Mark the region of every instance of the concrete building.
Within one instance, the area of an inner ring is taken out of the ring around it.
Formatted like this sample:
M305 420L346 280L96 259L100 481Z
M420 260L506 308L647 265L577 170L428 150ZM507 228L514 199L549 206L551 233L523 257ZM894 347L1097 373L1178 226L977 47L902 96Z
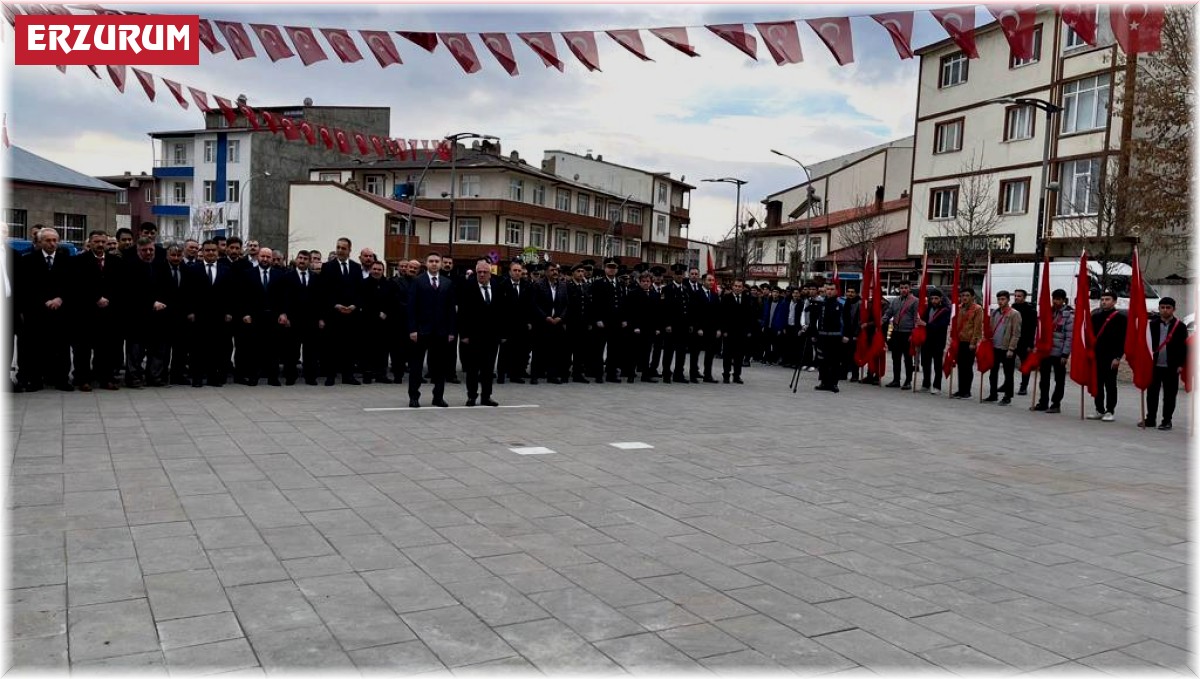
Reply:
M6 171L5 184L4 218L11 238L28 238L29 227L39 224L56 228L63 242L81 245L86 241L89 230L102 229L112 234L117 227L117 196L119 187L78 172L39 156L21 147L11 146L4 150Z
M96 177L121 189L116 195L116 217L117 227L131 228L136 232L140 224L147 222L158 223L158 218L153 213L157 195L156 178L144 172L135 175L128 171L120 175Z
M158 181L159 194L152 213L158 217L162 239L238 235L259 240L265 245L278 247L287 241L289 182L308 179L310 167L347 161L347 156L320 143L310 146L303 140L289 141L280 133L273 134L265 128L254 132L241 113L231 127L218 110L204 114L204 128L149 133L156 142L154 176ZM344 130L388 137L390 109L386 107L315 106L307 99L303 105L258 108L275 116Z

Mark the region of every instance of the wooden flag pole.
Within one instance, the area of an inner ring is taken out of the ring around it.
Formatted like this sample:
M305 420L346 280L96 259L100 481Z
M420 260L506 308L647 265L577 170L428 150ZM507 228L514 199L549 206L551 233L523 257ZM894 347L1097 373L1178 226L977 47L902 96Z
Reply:
M1036 370L1037 370L1037 380L1031 379L1032 384L1031 395L1032 393L1030 410L1033 410L1036 404L1038 393L1038 387L1040 383L1041 367L1040 363Z
M1146 423L1146 411L1145 394L1145 390L1141 390L1140 395L1140 411L1141 417L1140 421L1145 425ZM1148 426L1142 426L1143 431L1150 429Z
M1080 420L1085 420L1084 405L1084 386L1080 384Z

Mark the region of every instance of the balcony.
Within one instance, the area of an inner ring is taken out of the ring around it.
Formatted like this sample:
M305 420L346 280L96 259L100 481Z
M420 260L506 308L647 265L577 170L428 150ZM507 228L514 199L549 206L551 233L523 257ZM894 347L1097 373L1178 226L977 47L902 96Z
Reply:
M668 241L668 247L687 250L688 246L688 240L685 238L677 236L669 236Z
M180 216L187 217L190 213L190 206L186 204L156 204L152 206L151 213L157 216Z
M628 238L642 240L644 236L644 230L641 225L625 222L617 224L613 232L613 237Z
M182 159L161 159L156 161L152 173L154 177L194 177L194 168L185 157Z
M687 209L680 206L676 206L672 205L670 211L671 217L679 219L685 222L690 222L690 211Z

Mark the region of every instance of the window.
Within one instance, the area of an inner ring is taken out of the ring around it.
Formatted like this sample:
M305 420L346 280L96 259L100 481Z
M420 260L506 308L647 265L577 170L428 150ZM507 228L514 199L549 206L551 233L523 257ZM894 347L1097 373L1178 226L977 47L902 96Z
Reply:
M667 196L668 188L665 183L660 183L656 185L657 193L657 203L663 205L667 204Z
M505 245L521 246L523 242L523 222L510 220L506 222Z
M625 247L624 251L626 257L636 258L640 256L640 241L632 239L625 240Z
M1064 38L1064 51L1066 51L1089 46L1080 35L1071 28L1064 24L1065 35ZM1095 22L1096 16L1094 12L1092 16L1092 21Z
M1013 141L1031 139L1034 134L1035 109L1031 106L1013 106L1006 109L1005 116L1004 141Z
M936 124L934 134L934 147L933 152L936 154L962 151L964 119L960 119Z
M457 240L463 242L479 242L480 238L480 218L476 217L462 217L457 219Z
M459 195L463 197L476 197L480 195L481 181L479 175L461 175L459 178Z
M179 166L187 165L187 149L185 144L181 143L177 143L173 145L173 153L174 165Z
M627 209L626 215L627 215L626 221L632 224L639 225L643 225L642 216L642 212L641 208L631 207Z
M320 172L319 175L319 181L324 182L336 182L340 183L341 179L340 173L336 172Z
M600 219L605 219L607 215L607 210L606 201L598 197L597 197L594 203L593 217Z
M215 202L215 181L204 180L202 186L203 203L211 203ZM178 203L187 201L179 199L179 194L178 187L183 185L176 183L176 202Z
M240 182L236 180L231 180L227 182L226 195L226 202L240 202Z
M407 219L402 217L389 220L388 225L388 234L394 236L415 235L413 231L407 227L409 223Z
M822 256L822 239L819 237L811 237L808 242L807 255L810 262Z
M116 203L120 205L128 204L128 194L127 190L122 190L117 192L116 197Z
M556 209L563 211L570 211L571 205L571 195L569 190L560 188L556 190Z
M229 140L227 147L227 163L235 164L236 163L240 163L240 140Z
M534 204L544 206L546 199L546 187L542 183L533 188L533 192L532 201Z
M78 243L83 243L87 229L87 220L86 215L58 213L54 213L55 227L58 231L63 242Z
M152 204L154 201L154 187L146 187L144 193L144 199L147 204Z
M957 212L958 187L945 187L932 189L930 199L929 220L946 220L954 218Z
M665 215L657 215L656 217L655 236L660 240L664 240L667 238L668 234L667 220Z
M622 251L622 239L618 238L611 238L611 253L614 255L620 255Z
M570 245L570 233L568 229L564 228L557 228L554 230L555 240L554 249L561 252L568 252Z
M1059 214L1071 216L1096 215L1099 207L1098 200L1100 165L1099 159L1083 159L1066 162L1061 165L1060 180L1060 199Z
M1032 44L1032 57L1028 59L1022 59L1010 53L1009 69L1016 68L1039 62L1042 46L1042 26L1038 25L1033 29Z
M761 263L764 256L764 244L762 240L755 240L752 250L751 261L757 263Z
M187 204L187 185L182 182L173 182L173 190L174 204Z
M593 234L592 239L592 254L599 255L605 255L603 245L603 236L600 234Z
M524 189L524 183L522 179L512 178L514 179L510 179L510 187L509 196L510 200L521 202L523 201Z
M1062 133L1070 133L1101 128L1105 126L1108 110L1110 77L1108 73L1065 83L1063 91Z
M785 263L787 260L787 247L786 240L777 240L776 246L775 263Z
M588 243L589 239L586 232L579 231L575 233L575 252L579 254L587 254Z
M576 209L577 214L586 215L590 214L590 195L579 193L581 194L577 194Z
M368 193L380 196L385 196L385 175L375 174L369 174L364 176L364 190Z
M621 212L619 206L610 204L608 215L609 220L613 222L621 222Z
M413 175L409 174L407 178L406 182L412 185L415 189L416 197L422 197L426 195L427 186L425 181L423 180L418 184L419 175Z
M1016 215L1028 213L1030 182L1030 178L1013 180L1001 180L1000 185L1000 213L1004 215Z
M968 77L968 66L969 62L967 57L962 51L954 54L943 57L940 61L940 65L939 88L949 87L965 83Z
M240 233L239 228L239 220L235 219L226 220L226 235L237 235Z
M214 163L216 154L216 142L211 140L203 141L203 163Z
M8 228L8 233L9 237L18 238L28 238L28 220L27 211L23 209L12 209L6 208L4 211L4 218Z
M545 226L541 224L530 224L529 233L529 246L534 248L543 249L545 248Z

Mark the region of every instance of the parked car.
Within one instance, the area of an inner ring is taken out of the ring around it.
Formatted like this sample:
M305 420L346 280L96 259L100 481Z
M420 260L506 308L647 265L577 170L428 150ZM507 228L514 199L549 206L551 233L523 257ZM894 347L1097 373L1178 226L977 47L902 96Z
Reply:
M18 256L23 254L33 248L32 242L27 239L13 238L8 238L8 247ZM66 248L66 249L72 257L77 254L79 250L76 246L70 243L60 243L60 247Z

